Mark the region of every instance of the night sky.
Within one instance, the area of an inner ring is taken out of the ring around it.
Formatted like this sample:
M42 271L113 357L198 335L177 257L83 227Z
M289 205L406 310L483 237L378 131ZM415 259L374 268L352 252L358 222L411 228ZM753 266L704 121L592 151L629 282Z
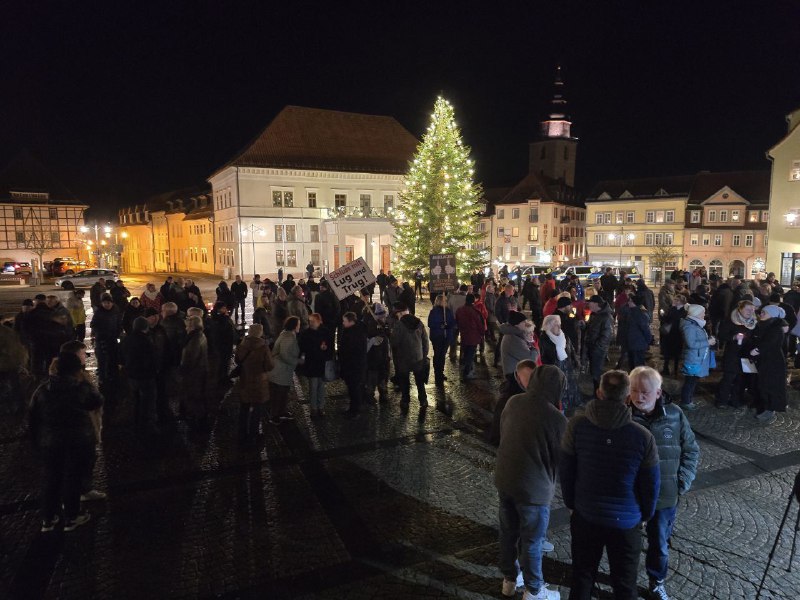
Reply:
M0 8L0 161L3 165L24 147L32 151L80 198L92 204L96 218L111 218L119 207L174 188L199 184L260 132L285 104L393 115L417 137L423 132L436 95L442 93L454 104L466 143L473 147L478 179L487 187L514 183L527 172L527 145L547 111L555 65L562 63L574 134L579 137L578 186L587 192L598 179L683 174L704 170L769 168L764 152L785 134L784 114L800 106L800 3L791 0L759 3L703 2L438 2L267 2L28 2L8 0Z

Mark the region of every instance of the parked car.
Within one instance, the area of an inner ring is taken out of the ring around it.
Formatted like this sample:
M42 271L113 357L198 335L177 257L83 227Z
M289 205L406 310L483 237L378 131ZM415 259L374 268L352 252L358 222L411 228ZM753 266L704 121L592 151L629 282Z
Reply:
M619 274L620 270L624 270L626 273L628 278L635 282L642 278L636 266L631 265L619 267L608 265L610 266L615 277L619 278ZM587 281L591 282L595 279L599 278L604 274L607 267L603 266L601 267L597 267L597 270L588 276Z
M558 281L562 281L567 277L573 275L577 275L581 284L587 284L591 274L597 271L598 267L583 265L574 265L560 268L554 278Z
M116 271L108 269L87 269L71 275L64 275L54 280L54 286L67 290L71 290L77 288L88 288L95 284L100 278L104 278L107 283L111 281L116 281L120 278Z
M552 266L545 266L531 265L533 266L523 267L522 276L523 279L531 275L536 276L553 272ZM509 281L516 281L517 276L516 271L516 266L512 269L509 269Z
M3 266L3 273L8 274L28 275L32 275L32 271L31 264L27 262L17 262L11 261L9 262L5 262Z
M55 258L49 266L49 273L54 276L67 275L72 275L82 270L87 269L88 265L85 261L80 261L70 258Z

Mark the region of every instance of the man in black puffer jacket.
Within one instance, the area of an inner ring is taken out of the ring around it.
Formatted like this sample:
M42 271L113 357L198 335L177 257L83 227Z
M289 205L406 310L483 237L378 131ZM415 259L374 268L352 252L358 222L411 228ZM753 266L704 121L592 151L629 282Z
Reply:
M632 407L633 420L648 429L655 439L659 454L660 488L655 513L647 523L648 548L646 555L646 569L649 577L651 593L656 597L668 597L664 585L668 569L668 548L676 516L678 497L689 490L695 478L699 459L699 448L688 420L680 408L671 403L665 403L661 393L662 378L656 370L648 367L638 367L630 373L630 403Z
M106 293L101 297L101 306L95 311L91 321L91 336L95 346L97 362L97 373L101 392L107 400L114 398L117 392L118 378L118 340L122 331L122 312L114 303L110 294Z
M585 302L591 313L587 326L585 338L585 351L589 360L590 369L595 389L598 387L604 364L612 336L612 312L610 306L599 295L595 295Z
M41 495L43 523L40 531L47 532L52 531L59 520L60 508L63 504L65 521L63 530L68 533L89 520L88 513L79 513L82 478L94 456L96 436L88 411L99 409L103 404L103 398L91 384L81 378L82 365L79 356L70 352L63 352L58 355L57 373L37 389L32 399L29 417L29 429L34 445L40 454L44 465Z
M135 405L135 425L137 429L151 433L156 432L156 404L157 390L156 379L157 373L156 352L154 344L149 334L149 325L146 317L138 317L133 321L131 333L125 337L121 345L122 362L125 368L130 384Z

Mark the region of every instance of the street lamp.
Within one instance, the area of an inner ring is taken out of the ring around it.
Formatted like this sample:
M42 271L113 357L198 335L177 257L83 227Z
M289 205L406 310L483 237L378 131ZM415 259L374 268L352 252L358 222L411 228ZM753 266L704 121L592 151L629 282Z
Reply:
M266 236L263 228L253 224L251 224L241 230L241 235L246 236L249 232L251 239L252 255L253 269L253 273L255 277L256 272L255 249L255 239L256 233L262 237ZM285 232L283 234L285 237Z
M622 251L623 245L625 241L632 241L635 239L635 235L631 233L625 235L624 228L620 228L620 234L610 233L608 235L608 239L614 241L612 240L619 239L619 259L618 264L621 268L622 264Z

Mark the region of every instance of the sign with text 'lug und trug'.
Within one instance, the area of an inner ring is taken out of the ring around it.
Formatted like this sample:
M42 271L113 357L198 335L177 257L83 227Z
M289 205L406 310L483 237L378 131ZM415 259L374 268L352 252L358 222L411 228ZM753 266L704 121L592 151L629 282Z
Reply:
M359 293L364 288L375 283L376 277L362 257L359 258L329 273L326 277L333 291L339 300L342 300L348 296Z

